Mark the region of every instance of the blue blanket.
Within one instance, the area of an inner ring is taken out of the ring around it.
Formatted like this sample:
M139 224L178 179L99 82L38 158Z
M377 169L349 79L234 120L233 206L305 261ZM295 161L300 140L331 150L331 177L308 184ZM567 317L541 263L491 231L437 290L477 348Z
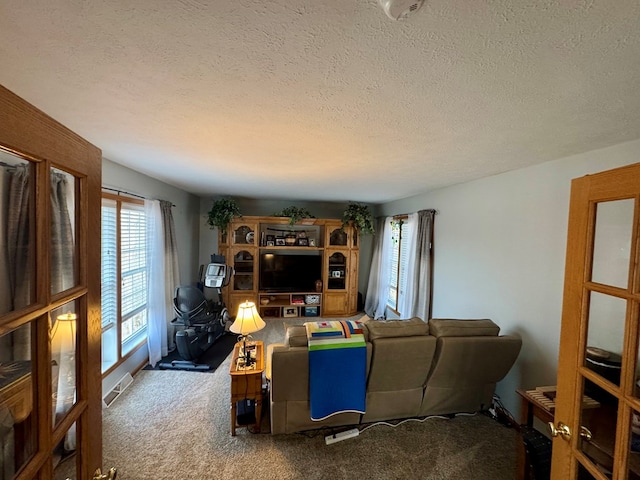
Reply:
M317 422L336 414L346 412L365 413L366 399L366 343L358 321L319 321L305 323L309 352L309 387L311 419Z

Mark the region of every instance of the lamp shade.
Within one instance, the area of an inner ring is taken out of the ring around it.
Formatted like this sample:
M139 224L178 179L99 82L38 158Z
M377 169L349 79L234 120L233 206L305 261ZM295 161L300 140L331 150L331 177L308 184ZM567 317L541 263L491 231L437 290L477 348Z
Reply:
M75 313L66 313L56 317L56 321L51 334L52 352L55 354L59 354L65 352L71 352L75 351L76 339L76 323L77 317Z
M238 312L234 322L230 327L230 331L242 335L248 335L263 329L266 325L262 318L260 316L256 308L255 303L251 302L245 302L239 305Z

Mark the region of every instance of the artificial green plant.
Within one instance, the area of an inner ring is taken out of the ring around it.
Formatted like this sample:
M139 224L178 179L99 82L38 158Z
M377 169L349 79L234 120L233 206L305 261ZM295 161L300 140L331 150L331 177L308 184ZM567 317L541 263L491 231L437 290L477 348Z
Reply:
M222 198L213 202L212 208L208 213L208 220L207 222L210 228L218 227L223 234L226 233L228 225L234 218L242 216L239 208L235 200L231 198Z
M375 229L372 216L367 205L357 203L353 202L349 202L348 206L344 210L342 219L343 227L351 224L362 234L375 234Z

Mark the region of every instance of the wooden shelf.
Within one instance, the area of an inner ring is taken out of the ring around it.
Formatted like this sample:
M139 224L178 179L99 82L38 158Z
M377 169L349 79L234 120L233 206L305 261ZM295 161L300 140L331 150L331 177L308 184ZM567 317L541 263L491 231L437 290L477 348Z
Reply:
M284 317L291 316L285 314L285 309L296 308L296 316L306 316L302 310L308 307L313 308L318 307L317 314L311 316L320 316L320 308L322 301L322 293L314 292L299 292L273 293L263 292L259 294L259 311L262 316ZM309 296L317 297L317 302L311 303L306 302ZM263 304L263 299L269 299L268 303ZM275 315L277 309L278 315Z

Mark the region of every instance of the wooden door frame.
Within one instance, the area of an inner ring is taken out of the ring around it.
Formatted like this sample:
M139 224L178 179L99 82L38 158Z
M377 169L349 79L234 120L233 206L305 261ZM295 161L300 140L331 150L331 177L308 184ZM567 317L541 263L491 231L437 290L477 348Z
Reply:
M597 202L635 199L634 212L633 238L637 238L639 218L638 178L640 178L640 163L572 180L569 214L561 331L559 351L555 423L562 422L568 425L573 433L569 442L557 436L553 442L552 479L576 478L577 466L575 458L583 455L579 448L579 427L582 398L575 393L582 392L582 375L587 375L597 384L601 382L590 373L580 360L584 358L588 331L586 322L581 323L581 319L587 315L589 306L589 291L602 291L606 293L617 293L621 298L638 300L638 276L633 277L633 265L638 262L639 248L638 241L630 247L630 280L626 289L605 286L600 287L589 280L593 258L586 253L593 251ZM624 418L630 411L630 401L624 397L633 394L635 364L627 354L620 381L619 418ZM638 351L638 330L637 321L631 321L633 315L638 316L637 309L626 309L624 350ZM630 422L619 421L616 430L616 444L627 445L630 433ZM617 470L626 471L626 458L619 454L614 461ZM640 405L637 400L630 400L635 404ZM627 291L622 298L623 289Z
M89 479L102 464L101 343L100 259L101 203L101 150L0 85L0 145L3 149L36 163L36 179L46 179L52 166L74 174L78 183L76 204L86 206L76 211L78 270L77 286L58 295L50 295L48 279L36 278L36 301L26 309L3 316L2 325L19 325L35 319L36 332L38 357L33 359L36 364L36 403L39 435L36 453L17 478L21 480L36 478L40 472L51 475L52 435L51 401L48 397L51 373L47 323L43 319L53 307L74 299L79 299L81 308L86 307L86 322L78 321L77 380L77 402L58 428L64 429L76 423L78 443L82 452L77 465L78 479ZM45 264L38 267L48 273L49 260L47 250L49 219L48 187L45 183L41 190L35 190L36 207L41 213L37 222L36 250L38 260Z

